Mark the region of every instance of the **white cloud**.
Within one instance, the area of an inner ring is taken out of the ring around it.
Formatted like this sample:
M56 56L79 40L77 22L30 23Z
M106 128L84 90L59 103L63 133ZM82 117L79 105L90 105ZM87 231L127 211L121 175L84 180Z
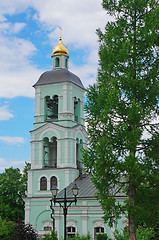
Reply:
M103 1L91 0L80 1L78 0L67 0L67 2L64 0L54 0L54 4L52 4L52 0L46 0L44 5L42 0L38 1L33 0L33 5L36 10L37 8L38 14L36 15L36 19L43 24L45 28L52 29L52 31L49 35L50 41L51 44L56 42L59 37L59 33L58 26L62 26L62 37L66 45L70 44L77 47L88 47L92 49L97 48L97 37L95 32L98 27L103 29L107 21L111 19L107 14L106 16L106 11L102 8L101 3Z
M2 87L0 89L0 97L12 98L18 96L34 97L34 91L32 87L32 86L37 80L41 74L41 71L30 66L28 66L24 69L22 69L18 72L14 71L8 72L6 74L3 72L0 76L0 81L2 85L1 84ZM9 79L13 80L9 82L9 85L8 83L8 79Z
M0 77L1 86L0 91L0 97L4 97L11 98L18 96L23 96L32 97L34 96L34 92L32 88L32 86L36 81L41 73L42 70L38 70L30 61L29 58L36 53L36 49L34 45L30 42L26 40L17 38L13 38L5 37L2 35L0 35L0 45L2 46L0 49L0 55L3 56L0 60L0 64L1 68Z
M58 26L62 26L62 37L65 45L75 51L78 48L87 49L87 55L85 63L81 67L70 62L70 70L79 76L86 87L96 81L96 77L98 62L98 56L97 51L98 47L96 29L99 28L103 29L106 23L111 18L106 15L105 11L101 5L102 1L92 0L78 1L80 0L45 0L45 2L42 0L13 0L15 1L6 0L4 1L0 1L0 20L2 21L1 25L0 44L0 56L1 54L0 64L1 68L0 77L1 86L0 91L0 97L12 98L16 96L21 96L34 97L34 93L31 86L34 84L43 71L43 69L38 69L35 63L31 62L30 58L38 51L35 45L27 39L27 33L25 39L20 38L10 35L18 33L25 27L25 23L15 22L14 24L7 21L5 14L11 15L26 12L30 18L39 23L41 29L46 30L46 34L48 34L48 43L52 48L57 44L59 37L59 31ZM34 16L31 16L30 8L34 8Z
M6 161L2 158L0 158L0 165L4 163Z
M97 67L95 63L91 64L90 63L89 61L87 64L81 65L73 65L75 64L71 63L71 71L77 75L78 76L79 76L85 88L86 88L91 84L95 83L97 76L97 70L96 66Z
M26 25L25 23L15 22L17 23L13 24L11 30L10 28L11 33L15 34L16 33L20 32Z
M27 40L14 37L6 37L2 35L0 39L0 45L2 46L0 49L0 55L3 56L0 60L1 66L2 66L1 70L20 70L26 66L26 67L31 66L31 64L29 60L30 57L36 53L36 48L32 43Z
M6 136L0 136L0 141L2 141L8 144L13 144L24 143L25 142L24 138L20 137L16 137Z
M9 22L4 22L0 23L0 32L3 34L15 34L21 31L26 25L25 23L15 22L17 23L13 24Z
M2 15L7 14L11 15L16 13L20 13L26 10L26 8L28 8L30 6L31 0L15 0L13 1L7 0L3 1L0 1L0 16L4 16Z
M11 113L9 111L7 106L3 106L1 107L0 108L0 121L3 120L8 120L13 117L15 116Z
M0 172L4 172L5 169L8 168L12 167L15 168L23 169L25 165L25 161L12 161L6 160L2 158L0 158Z
M50 38L56 41L59 36L59 31L57 31L57 26L62 26L64 39L66 44L78 43L80 47L81 46L96 46L96 36L95 32L97 28L101 27L102 28L104 27L107 20L111 19L106 13L101 4L103 1L91 0L80 1L78 0L53 0L55 1L49 0L45 0L45 2L42 0L15 0L13 1L7 0L0 3L0 9L1 15L6 14L14 14L26 11L27 8L31 7L38 12L33 17L41 23L45 29L53 29L53 31Z

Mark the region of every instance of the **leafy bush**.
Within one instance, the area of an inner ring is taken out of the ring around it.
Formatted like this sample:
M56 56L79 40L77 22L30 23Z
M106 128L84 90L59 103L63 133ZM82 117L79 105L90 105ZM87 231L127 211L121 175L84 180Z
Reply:
M11 239L16 240L37 240L38 235L37 234L37 233L32 227L30 224L25 224L23 221L19 222L16 224L15 231L15 237Z
M86 235L82 235L76 234L73 238L72 236L71 240L91 240L91 235L89 233Z
M155 232L154 229L145 228L141 226L138 226L137 230L136 231L136 239L139 240L149 240L151 239L154 240L152 239L156 240L155 236ZM115 240L129 240L129 236L128 229L127 227L123 232L123 234L122 234L117 231L115 233Z
M11 221L8 221L8 223L5 219L4 221L0 216L0 239L3 240L12 240L13 238L15 226L15 223Z
M157 239L155 238L154 237L154 233L155 235L154 229L145 228L141 226L138 226L138 228L136 232L136 236L138 240L144 240Z
M23 222L18 222L17 224L11 221L9 221L3 220L0 216L0 240L36 240L37 238L37 232L33 229L31 225L27 224L26 224Z
M52 230L51 235L48 233L44 235L43 240L58 240L57 235L57 233L53 231Z
M106 233L99 233L98 235L97 233L96 239L99 240L110 240L110 239Z

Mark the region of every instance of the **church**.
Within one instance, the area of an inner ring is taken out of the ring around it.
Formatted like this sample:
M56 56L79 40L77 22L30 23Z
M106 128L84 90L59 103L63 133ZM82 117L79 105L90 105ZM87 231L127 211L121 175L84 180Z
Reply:
M85 89L79 77L68 70L68 61L69 57L67 48L64 45L60 36L59 42L53 50L52 56L52 63L53 67L51 71L44 72L33 86L35 89L35 120L31 134L31 168L28 172L28 181L27 196L25 199L25 223L31 224L38 234L40 240L45 233L51 232L54 229L57 233L58 239L63 239L64 233L64 223L63 210L57 203L53 211L50 208L50 201L52 198L51 187L56 186L59 190L58 197L63 197L64 189L66 188L67 199L73 197L71 190L75 183L79 189L76 205L73 203L68 209L66 224L66 232L67 236L71 237L76 234L83 235L91 234L93 240L95 240L98 233L106 233L112 238L115 229L121 229L125 223L124 217L119 221L117 225L112 228L105 224L102 218L103 213L99 203L95 197L96 190L90 178L90 176L82 172L81 157L81 149L87 147L87 134L85 129L84 108ZM120 192L116 199L118 201L123 201L124 197Z

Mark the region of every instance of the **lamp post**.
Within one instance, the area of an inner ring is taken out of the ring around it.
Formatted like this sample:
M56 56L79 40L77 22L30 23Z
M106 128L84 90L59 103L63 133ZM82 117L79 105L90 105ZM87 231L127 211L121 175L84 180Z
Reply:
M67 211L69 207L70 207L72 203L75 203L75 205L77 201L77 197L79 189L76 184L75 184L72 189L73 195L74 195L74 199L70 198L67 198L66 195L66 187L64 190L64 198L58 198L56 197L58 192L58 190L57 186L53 186L51 189L52 195L53 198L49 201L51 201L51 205L50 207L52 210L51 218L53 219L54 208L53 207L53 203L54 201L54 206L55 206L57 202L63 209L64 221L64 240L66 240L66 221ZM62 204L63 202L63 206Z

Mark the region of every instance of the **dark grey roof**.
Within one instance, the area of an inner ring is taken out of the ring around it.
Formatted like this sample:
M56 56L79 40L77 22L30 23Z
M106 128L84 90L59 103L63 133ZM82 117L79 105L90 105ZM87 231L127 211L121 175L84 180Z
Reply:
M54 70L45 72L41 75L39 79L35 84L33 87L40 85L51 84L56 83L67 82L71 82L84 89L85 89L79 77L74 74L66 69L56 69Z
M72 198L73 197L72 188L76 182L76 186L77 185L79 189L78 198L94 198L97 191L90 178L90 175L85 175L87 174L83 175L80 179L80 177L76 179L76 180L66 187L66 191L67 195L68 198ZM57 197L59 198L63 198L64 194L64 189L58 193Z
M66 191L68 199L73 197L72 188L74 186L75 182L79 189L79 193L77 197L80 198L95 198L95 196L97 192L97 190L94 185L92 181L91 180L91 175L85 174L83 174L82 177L78 177L76 180L66 187ZM116 197L126 197L126 195L121 191L116 193ZM64 196L64 189L60 191L57 196L59 198L63 198ZM115 188L114 191L116 190Z

